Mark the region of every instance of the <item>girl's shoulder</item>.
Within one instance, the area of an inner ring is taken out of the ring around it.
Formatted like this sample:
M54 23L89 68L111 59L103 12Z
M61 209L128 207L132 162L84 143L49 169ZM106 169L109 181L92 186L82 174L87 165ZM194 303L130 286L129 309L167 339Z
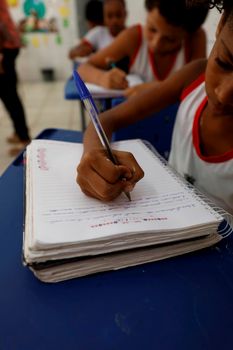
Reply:
M132 26L127 28L122 31L117 37L114 41L117 46L126 48L127 52L127 53L129 56L133 55L133 54L137 48L141 40L142 36L142 26L140 25L134 25Z
M133 45L136 41L136 44L142 34L143 28L140 24L136 24L134 25L129 27L123 30L118 36L126 39L129 40L128 45Z

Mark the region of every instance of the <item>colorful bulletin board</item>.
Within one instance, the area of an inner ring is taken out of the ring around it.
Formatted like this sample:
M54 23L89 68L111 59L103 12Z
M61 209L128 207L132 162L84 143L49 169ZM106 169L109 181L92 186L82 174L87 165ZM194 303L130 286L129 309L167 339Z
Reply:
M70 23L70 0L7 0L10 7L14 8L18 7L22 15L18 23L19 30L22 34L22 40L24 45L32 45L36 48L40 46L48 43L49 39L48 35L51 33L55 33L55 41L58 45L62 44L62 30L68 28ZM39 33L45 34L42 36L36 35ZM27 33L32 33L33 35L28 36Z

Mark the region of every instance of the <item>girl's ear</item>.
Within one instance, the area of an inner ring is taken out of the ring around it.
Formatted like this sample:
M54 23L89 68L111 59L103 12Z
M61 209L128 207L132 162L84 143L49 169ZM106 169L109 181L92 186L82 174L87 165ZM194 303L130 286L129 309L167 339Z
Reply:
M220 19L216 30L215 37L217 38L220 33L226 22L226 16L223 14L225 13L223 13Z

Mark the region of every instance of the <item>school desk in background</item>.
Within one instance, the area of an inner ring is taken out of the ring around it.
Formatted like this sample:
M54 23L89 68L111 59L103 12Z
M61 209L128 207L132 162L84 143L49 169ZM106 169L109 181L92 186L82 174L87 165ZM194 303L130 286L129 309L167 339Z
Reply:
M119 98L123 99L123 90L117 90L104 88L96 84L86 83L86 85L92 96L97 102L98 107L100 112L108 109L112 107L112 102L115 98ZM67 81L65 85L64 92L64 96L66 100L77 100L81 102L73 77L70 77ZM129 83L129 86L134 86L142 83L142 80L138 76L134 75L127 75L127 79ZM85 113L82 103L81 105L81 131L85 131L86 126Z

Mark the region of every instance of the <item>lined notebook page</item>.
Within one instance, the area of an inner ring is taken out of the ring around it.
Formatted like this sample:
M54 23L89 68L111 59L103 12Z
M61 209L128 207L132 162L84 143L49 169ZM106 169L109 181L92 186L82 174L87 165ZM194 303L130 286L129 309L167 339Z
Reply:
M103 203L84 195L76 183L76 168L82 154L82 145L55 141L33 140L28 149L28 157L31 161L27 164L30 168L30 180L32 188L32 204L31 208L33 219L32 225L34 238L38 241L48 243L75 242L128 233L139 232L155 232L181 230L194 226L200 226L211 223L216 225L216 221L221 221L221 217L204 204L172 176L161 163L141 141L134 140L118 142L118 146L113 148L131 151L145 172L145 176L136 186L131 194L132 202L128 201L124 194L111 203Z
M124 90L111 89L105 88L101 86L94 84L90 83L86 83L86 85L91 94L94 98L104 98L121 97L123 96ZM130 87L143 83L142 79L138 76L134 74L129 74L127 77L127 79L129 86Z

